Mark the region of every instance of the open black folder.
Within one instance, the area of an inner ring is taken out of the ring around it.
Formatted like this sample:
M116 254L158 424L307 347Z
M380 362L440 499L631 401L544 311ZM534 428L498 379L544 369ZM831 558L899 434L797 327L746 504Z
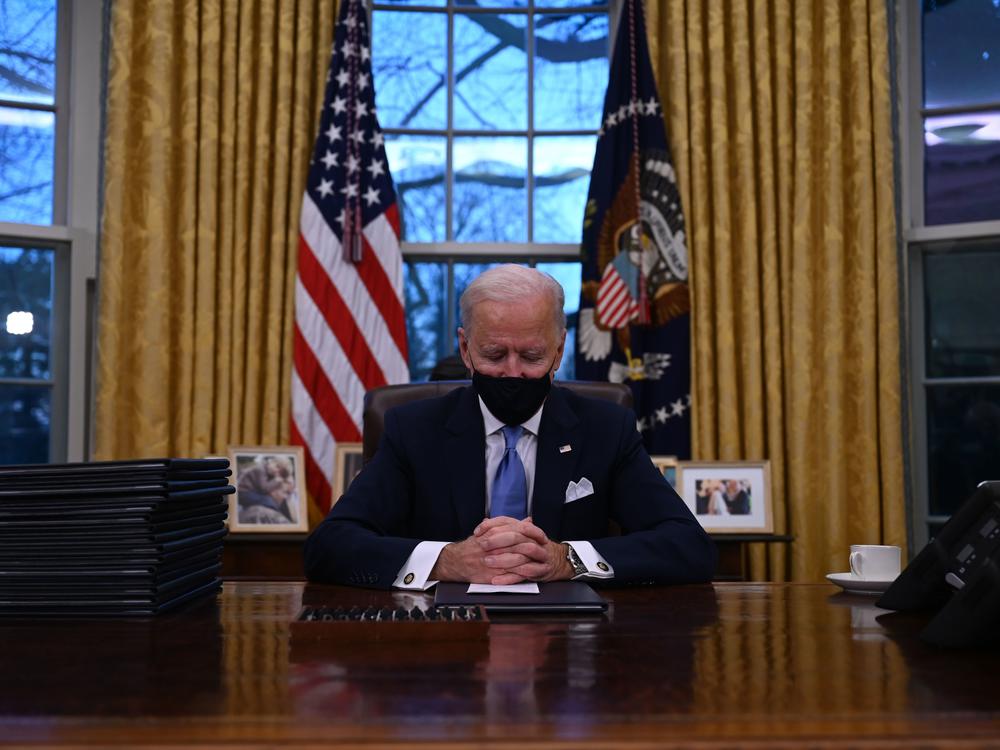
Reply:
M578 581L557 581L538 584L539 594L499 593L475 594L466 593L470 584L449 582L437 583L434 605L481 605L489 612L563 613L602 612L607 609L608 603L588 585Z

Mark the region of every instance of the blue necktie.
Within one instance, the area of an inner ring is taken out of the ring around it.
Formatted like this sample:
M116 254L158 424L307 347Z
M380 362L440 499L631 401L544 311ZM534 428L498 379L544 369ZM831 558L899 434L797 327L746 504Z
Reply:
M527 514L527 483L523 465L516 451L517 443L523 431L521 426L504 426L502 430L506 444L505 453L497 469L492 487L491 502L491 517L507 516L523 520Z

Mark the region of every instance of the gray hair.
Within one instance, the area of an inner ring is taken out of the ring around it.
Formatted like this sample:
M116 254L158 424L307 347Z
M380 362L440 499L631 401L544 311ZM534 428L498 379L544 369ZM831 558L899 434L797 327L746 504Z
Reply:
M566 316L564 311L565 293L558 281L550 275L533 268L515 264L503 264L483 272L467 287L460 299L460 310L461 324L466 331L471 330L471 323L475 306L484 301L507 302L522 302L529 297L546 296L551 301L553 310L553 323L558 334L566 330Z

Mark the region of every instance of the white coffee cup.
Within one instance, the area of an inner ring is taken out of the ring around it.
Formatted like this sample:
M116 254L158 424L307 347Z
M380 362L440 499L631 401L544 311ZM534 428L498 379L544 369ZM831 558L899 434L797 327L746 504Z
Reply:
M899 575L901 568L901 547L888 545L851 545L849 561L852 575L862 580L881 581L893 580Z

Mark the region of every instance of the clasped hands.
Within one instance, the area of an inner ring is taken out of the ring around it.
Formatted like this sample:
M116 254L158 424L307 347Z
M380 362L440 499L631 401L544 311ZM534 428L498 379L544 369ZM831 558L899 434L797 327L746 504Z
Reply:
M564 546L548 538L544 531L533 523L530 517L522 520L502 516L483 520L468 539L447 545L443 548L431 573L433 580L506 585L528 581L547 581L572 578L572 568L566 559Z

